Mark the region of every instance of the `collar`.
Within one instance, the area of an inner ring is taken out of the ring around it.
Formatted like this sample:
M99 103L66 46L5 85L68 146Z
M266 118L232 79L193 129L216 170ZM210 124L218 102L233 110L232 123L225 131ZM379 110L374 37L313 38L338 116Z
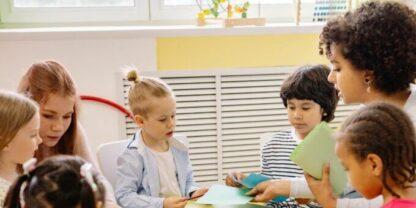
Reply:
M301 140L303 139L300 139L298 135L296 133L295 128L292 127L291 130L291 136L296 143L298 144L303 141Z
M173 135L171 139L168 140L169 144L169 146L183 151L188 151L188 148L185 142L186 142L186 138L185 136L177 135ZM141 135L141 130L138 130L133 136L132 141L128 144L127 148L131 148L136 149L140 152L143 152L146 147L146 146L143 141L143 139Z

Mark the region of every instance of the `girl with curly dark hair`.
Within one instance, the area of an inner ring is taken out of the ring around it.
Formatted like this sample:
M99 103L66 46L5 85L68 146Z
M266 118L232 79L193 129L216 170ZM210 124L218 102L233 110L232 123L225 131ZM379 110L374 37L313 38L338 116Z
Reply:
M325 54L331 62L333 67L328 80L334 84L339 91L345 103L354 103L367 104L376 101L384 101L399 106L409 113L414 124L416 120L416 98L414 84L416 77L416 12L405 5L395 2L383 2L373 1L364 4L353 12L348 12L344 16L329 21L320 35L320 53Z
M416 12L404 4L391 1L382 2L378 1L371 1L364 4L353 12L349 12L342 16L329 21L324 28L320 36L320 53L326 55L333 65L328 80L334 84L345 103L351 103L368 104L379 101L392 104L404 110L409 116L412 122L416 124L416 88L413 84L416 78ZM307 176L309 186L317 200L325 207L380 207L382 203L382 196L369 201L362 198L356 199L336 199L332 194L329 182L316 180ZM354 193L353 190L345 194Z

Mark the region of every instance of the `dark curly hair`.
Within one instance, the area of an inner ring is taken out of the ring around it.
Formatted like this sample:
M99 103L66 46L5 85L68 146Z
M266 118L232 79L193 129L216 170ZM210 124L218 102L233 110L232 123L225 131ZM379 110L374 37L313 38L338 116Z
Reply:
M9 189L8 193L6 197L4 207L7 208L18 208L22 207L21 202L22 184L27 184L23 189L23 196L26 208L73 208L77 207L86 208L95 208L100 201L104 207L105 193L105 189L103 184L97 177L97 172L91 172L95 186L80 174L80 168L86 163L82 158L75 156L61 155L50 157L44 160L33 170L26 174L20 176Z
M333 85L327 80L330 70L327 66L323 65L315 65L311 66L307 65L302 67L301 67L294 72L283 82L280 93L281 98L285 107L287 107L287 100L292 99L301 99L312 100L318 104L323 110L325 114L320 118L324 121L329 122L334 119L334 113L339 99L337 91Z
M409 87L410 83L414 83L416 76L416 12L405 5L397 2L386 2L372 1L364 3L353 12L348 12L344 15L331 20L327 23L320 35L319 52L322 55L325 51L328 58L332 55L330 48L332 44L340 46L342 55L348 60L359 70L368 70L373 71L375 77L374 86L386 94L390 94L405 90Z
M400 198L400 196L391 189L387 182L388 177L401 188L408 188L407 183L412 183L416 181L416 140L414 126L407 114L397 107L386 103L375 103L359 109L345 121L341 127L339 132L338 141L344 141L349 150L355 157L358 161L362 161L366 158L368 154L376 154L381 158L383 165L382 178L382 182L386 189L394 196Z

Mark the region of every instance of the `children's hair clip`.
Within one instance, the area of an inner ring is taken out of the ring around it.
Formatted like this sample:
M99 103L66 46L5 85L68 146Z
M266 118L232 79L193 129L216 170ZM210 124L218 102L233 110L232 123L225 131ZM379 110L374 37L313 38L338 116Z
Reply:
M92 171L92 164L90 163L86 163L81 166L80 171L81 176L84 178L91 187L94 192L97 191L97 186L95 182L94 181Z
M32 93L28 90L30 89L26 90L23 92L23 95L28 98L31 98L32 100L33 96Z
M28 174L31 171L36 167L37 160L36 158L32 158L28 160L22 165L23 171L24 174Z

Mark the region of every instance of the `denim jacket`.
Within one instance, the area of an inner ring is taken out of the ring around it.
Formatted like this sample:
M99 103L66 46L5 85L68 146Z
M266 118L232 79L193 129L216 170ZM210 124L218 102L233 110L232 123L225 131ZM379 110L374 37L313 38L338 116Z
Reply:
M163 204L164 198L160 198L160 179L156 160L148 147L146 147L141 137L140 129L133 137L122 154L117 158L117 174L118 178L116 184L115 193L118 204L122 207L129 208L163 208ZM176 174L182 197L189 197L192 192L199 188L193 179L193 174L187 148L183 143L173 137L169 141L176 168L177 169Z

